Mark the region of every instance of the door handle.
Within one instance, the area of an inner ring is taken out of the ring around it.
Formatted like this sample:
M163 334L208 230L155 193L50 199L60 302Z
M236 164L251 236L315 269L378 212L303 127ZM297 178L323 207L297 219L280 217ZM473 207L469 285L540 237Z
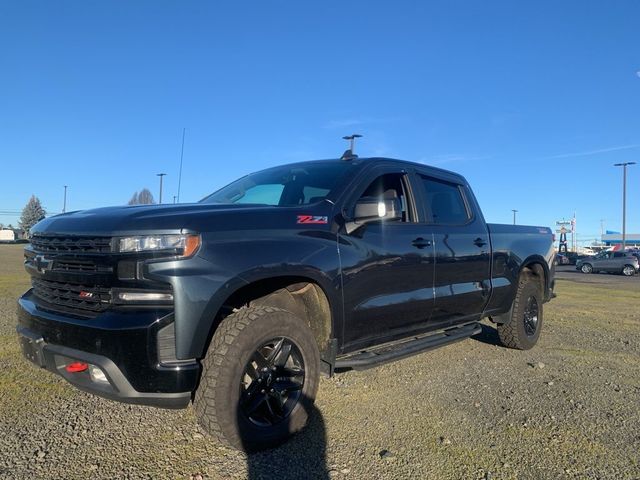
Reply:
M478 247L482 247L486 245L486 242L481 238L479 237L475 239L473 243Z
M430 247L433 243L429 240L419 237L412 241L412 245L420 249L427 247Z

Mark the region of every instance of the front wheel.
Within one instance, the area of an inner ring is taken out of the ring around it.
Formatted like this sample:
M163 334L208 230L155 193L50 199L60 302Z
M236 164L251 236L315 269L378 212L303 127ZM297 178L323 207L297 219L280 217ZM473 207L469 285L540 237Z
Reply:
M195 395L194 404L196 415L201 426L209 433L228 445L243 451L250 452L277 446L305 426L318 389L320 365L319 351L311 331L304 321L290 312L269 306L259 306L240 309L223 320L214 335L206 356L202 363L203 369L200 385Z
M536 277L526 273L521 276L512 308L507 323L497 325L498 334L502 344L510 348L525 350L531 349L537 342L541 332L543 320L543 301L541 289Z
M586 263L582 265L581 268L582 273L588 274L592 273L593 269L592 265L588 263Z
M626 276L633 276L635 273L635 268L631 265L625 265L622 270L622 274Z

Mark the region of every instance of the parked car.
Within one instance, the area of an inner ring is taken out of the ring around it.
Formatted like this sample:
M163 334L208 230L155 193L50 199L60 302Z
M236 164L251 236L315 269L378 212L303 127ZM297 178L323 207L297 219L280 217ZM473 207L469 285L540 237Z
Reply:
M576 252L567 252L562 255L566 256L570 265L576 265L577 261L588 257L588 255L580 254Z
M82 390L119 401L171 408L186 408L193 400L196 418L207 432L233 447L247 451L273 447L304 427L318 388L321 371L331 376L336 369L365 369L479 334L481 318L491 318L505 347L530 350L537 342L543 325L543 305L554 296L553 237L549 227L487 224L468 183L458 174L420 164L388 159L347 158L300 163L276 167L243 177L195 204L155 205L104 208L49 217L32 228L32 244L25 248L25 265L34 286L19 299L18 332L24 355L38 366L58 374Z
M631 253L618 251L605 251L597 254L577 261L576 265L576 269L586 274L599 272L620 273L626 276L631 276L638 273L640 267L638 258Z
M569 265L570 261L568 257L564 254L558 253L557 255L556 253L555 261L556 265Z

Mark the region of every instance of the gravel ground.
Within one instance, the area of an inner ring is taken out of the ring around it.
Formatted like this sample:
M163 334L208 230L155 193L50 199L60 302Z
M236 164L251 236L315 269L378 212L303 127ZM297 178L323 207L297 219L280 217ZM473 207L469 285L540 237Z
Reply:
M151 478L216 479L221 478L454 479L489 479L640 478L640 281L597 285L558 280L558 298L547 306L543 335L537 347L527 353L498 347L496 331L487 323L478 337L369 371L344 373L322 381L311 426L283 447L249 457L216 444L197 428L192 409L173 411L118 404L77 391L58 377L34 367L21 359L14 332L16 296L28 286L27 276L22 272L20 247L0 245L0 478L22 479L41 478Z

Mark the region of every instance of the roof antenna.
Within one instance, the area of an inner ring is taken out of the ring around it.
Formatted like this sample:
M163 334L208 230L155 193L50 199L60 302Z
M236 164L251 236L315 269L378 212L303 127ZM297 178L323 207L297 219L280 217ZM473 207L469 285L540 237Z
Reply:
M340 160L346 160L346 161L354 159L358 157L354 152L355 140L356 138L360 138L363 136L359 134L351 134L353 135L341 137L345 140L348 140L350 143L349 149L344 152Z

